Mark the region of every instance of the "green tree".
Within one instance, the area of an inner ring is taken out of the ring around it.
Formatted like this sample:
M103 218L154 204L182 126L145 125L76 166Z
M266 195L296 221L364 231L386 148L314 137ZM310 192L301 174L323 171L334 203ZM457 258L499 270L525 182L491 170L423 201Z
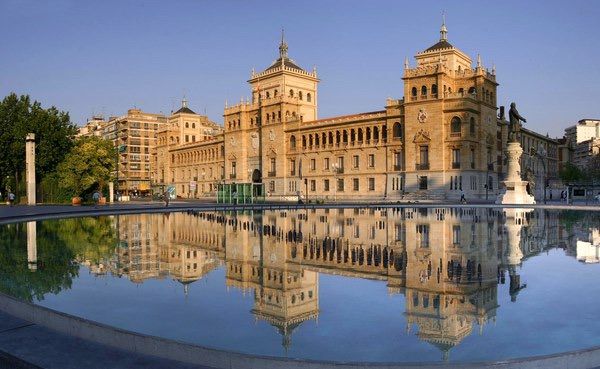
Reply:
M69 151L73 144L72 140L77 131L77 126L70 122L69 114L58 110L55 106L44 110L39 102L30 100L28 95L17 96L15 93L11 93L0 102L0 143L3 153L0 157L0 183L3 187L7 185L7 181L13 181L13 186L17 185L21 180L25 167L25 136L29 133L34 133L36 137L36 175L38 182L47 174L53 172Z
M576 166L571 163L567 163L560 172L559 175L563 182L568 183L572 183L580 181L583 177L583 174L581 170Z
M75 145L58 166L57 171L59 186L66 191L70 192L72 196L81 196L97 189L103 189L106 184L111 180L111 174L114 169L115 161L115 157L114 148L112 142L95 137L82 137L75 141Z

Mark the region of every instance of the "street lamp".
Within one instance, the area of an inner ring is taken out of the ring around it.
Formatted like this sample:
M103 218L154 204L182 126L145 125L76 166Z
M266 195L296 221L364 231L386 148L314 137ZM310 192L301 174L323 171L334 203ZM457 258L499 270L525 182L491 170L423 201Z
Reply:
M546 161L545 161L547 158L546 153L542 145L539 145L537 150L536 150L532 148L533 154L533 156L537 157L540 162L542 163L543 169L542 183L543 191L543 203L546 204L546 186L547 174Z

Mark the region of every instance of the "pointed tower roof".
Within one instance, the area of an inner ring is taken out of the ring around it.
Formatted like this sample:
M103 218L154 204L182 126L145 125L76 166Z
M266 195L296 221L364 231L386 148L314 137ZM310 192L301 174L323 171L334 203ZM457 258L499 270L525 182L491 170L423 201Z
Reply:
M182 101L182 106L180 109L173 113L174 114L178 114L182 113L187 114L196 114L195 112L188 108L188 102L186 98L184 97Z
M447 39L447 35L448 31L445 22L445 15L443 12L443 18L442 25L440 29L440 38L438 42L427 49L424 51L429 51L436 50L440 49L453 48L453 45L450 44Z
M282 29L281 41L279 47L279 58L270 65L265 71L267 71L283 66L290 68L298 69L304 71L301 67L296 64L293 60L288 57L288 45L285 40L284 30Z

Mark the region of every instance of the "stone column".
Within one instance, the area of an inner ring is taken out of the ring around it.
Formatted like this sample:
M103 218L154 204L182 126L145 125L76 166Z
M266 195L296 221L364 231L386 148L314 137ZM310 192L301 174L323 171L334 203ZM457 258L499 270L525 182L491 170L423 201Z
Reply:
M523 151L519 142L514 141L507 144L506 154L508 158L507 173L507 179L503 182L504 188L496 200L496 204L535 204L535 200L533 196L528 194L526 190L527 182L521 179L521 175L520 158Z
M27 250L28 268L33 271L37 269L37 235L36 222L32 221L27 223Z
M35 166L35 134L29 133L26 137L26 173L27 193L27 197L28 205L36 205L36 189Z
M109 202L112 203L114 202L114 184L111 180L108 185L109 185Z

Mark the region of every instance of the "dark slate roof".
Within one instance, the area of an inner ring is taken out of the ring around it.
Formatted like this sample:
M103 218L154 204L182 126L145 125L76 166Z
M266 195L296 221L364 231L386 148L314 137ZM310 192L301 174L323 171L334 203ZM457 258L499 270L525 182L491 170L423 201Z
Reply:
M448 41L444 40L438 42L437 43L425 50L426 51L431 51L441 49L450 48L454 47Z
M297 65L290 59L286 57L284 59L284 65L289 68L300 69L298 70L303 70L302 68ZM281 64L281 60L282 58L280 57L270 66L264 71L268 71L276 68L280 66Z
M173 114L185 113L186 114L196 114L196 113L187 107L182 107L174 113Z

